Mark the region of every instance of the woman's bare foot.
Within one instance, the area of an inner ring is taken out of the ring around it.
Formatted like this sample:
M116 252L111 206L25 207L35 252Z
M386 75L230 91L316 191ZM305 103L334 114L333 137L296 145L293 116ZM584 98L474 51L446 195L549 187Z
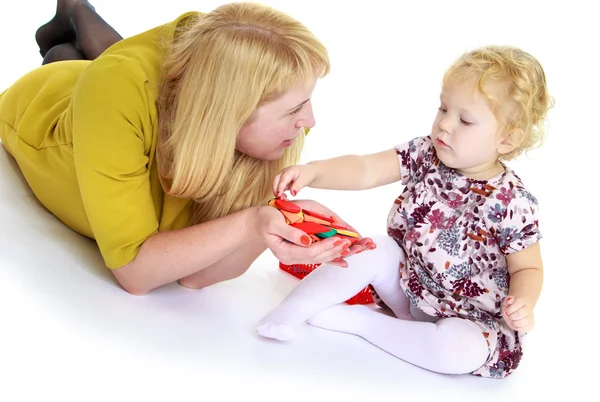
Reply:
M75 39L76 33L71 21L75 7L79 4L85 4L90 7L92 6L86 0L57 0L57 6L56 15L50 21L39 28L36 32L35 38L40 49L40 53L43 58L51 48L62 43L74 43Z

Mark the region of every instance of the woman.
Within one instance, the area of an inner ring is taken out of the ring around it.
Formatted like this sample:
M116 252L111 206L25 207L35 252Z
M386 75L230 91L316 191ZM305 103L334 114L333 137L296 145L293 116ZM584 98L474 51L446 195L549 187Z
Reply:
M78 233L95 239L106 264L124 289L137 296L176 280L185 287L199 288L240 276L267 247L284 263L315 263L331 261L364 249L371 241L363 239L346 251L348 244L331 239L310 245L310 237L287 224L277 209L266 206L274 174L298 160L305 132L315 125L310 99L317 81L330 71L326 49L301 23L273 9L250 3L226 4L206 14L186 13L174 21L125 39L106 23L86 0L58 0L56 16L35 34L44 62L0 95L0 139L19 166L36 197L55 216ZM303 201L301 206L333 214L315 202Z

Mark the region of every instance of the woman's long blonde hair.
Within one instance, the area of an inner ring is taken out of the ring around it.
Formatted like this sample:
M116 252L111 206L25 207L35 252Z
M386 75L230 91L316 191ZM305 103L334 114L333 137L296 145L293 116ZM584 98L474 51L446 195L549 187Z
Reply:
M262 204L272 197L271 182L276 173L285 167L298 162L304 142L304 135L299 136L277 161L258 160L236 151L237 134L259 106L278 97L295 86L327 75L330 68L327 50L304 25L287 15L272 8L252 3L231 3L194 18L176 37L166 57L158 101L159 118L157 154L158 171L164 190L172 196L191 199L191 224L205 222L251 206Z

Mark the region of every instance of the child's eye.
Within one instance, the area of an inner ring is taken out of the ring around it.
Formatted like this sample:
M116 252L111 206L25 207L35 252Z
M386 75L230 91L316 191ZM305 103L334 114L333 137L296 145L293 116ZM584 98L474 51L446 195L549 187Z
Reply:
M460 119L461 123L466 126L468 126L472 125L472 123L467 121L463 119Z
M446 108L445 108L441 106L437 109L442 113L446 113Z
M298 108L291 112L291 114L298 114L302 109L304 105L299 106Z

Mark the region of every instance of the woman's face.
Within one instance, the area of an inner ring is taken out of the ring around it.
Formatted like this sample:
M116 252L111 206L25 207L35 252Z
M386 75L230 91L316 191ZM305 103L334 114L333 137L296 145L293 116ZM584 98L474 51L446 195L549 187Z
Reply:
M315 124L311 101L311 97L316 85L316 80L308 85L300 85L291 89L280 97L269 103L265 104L258 108L250 119L244 125L238 135L236 149L251 157L263 160L277 160L283 155L285 148L292 145L296 137L302 134L301 128L312 128Z

